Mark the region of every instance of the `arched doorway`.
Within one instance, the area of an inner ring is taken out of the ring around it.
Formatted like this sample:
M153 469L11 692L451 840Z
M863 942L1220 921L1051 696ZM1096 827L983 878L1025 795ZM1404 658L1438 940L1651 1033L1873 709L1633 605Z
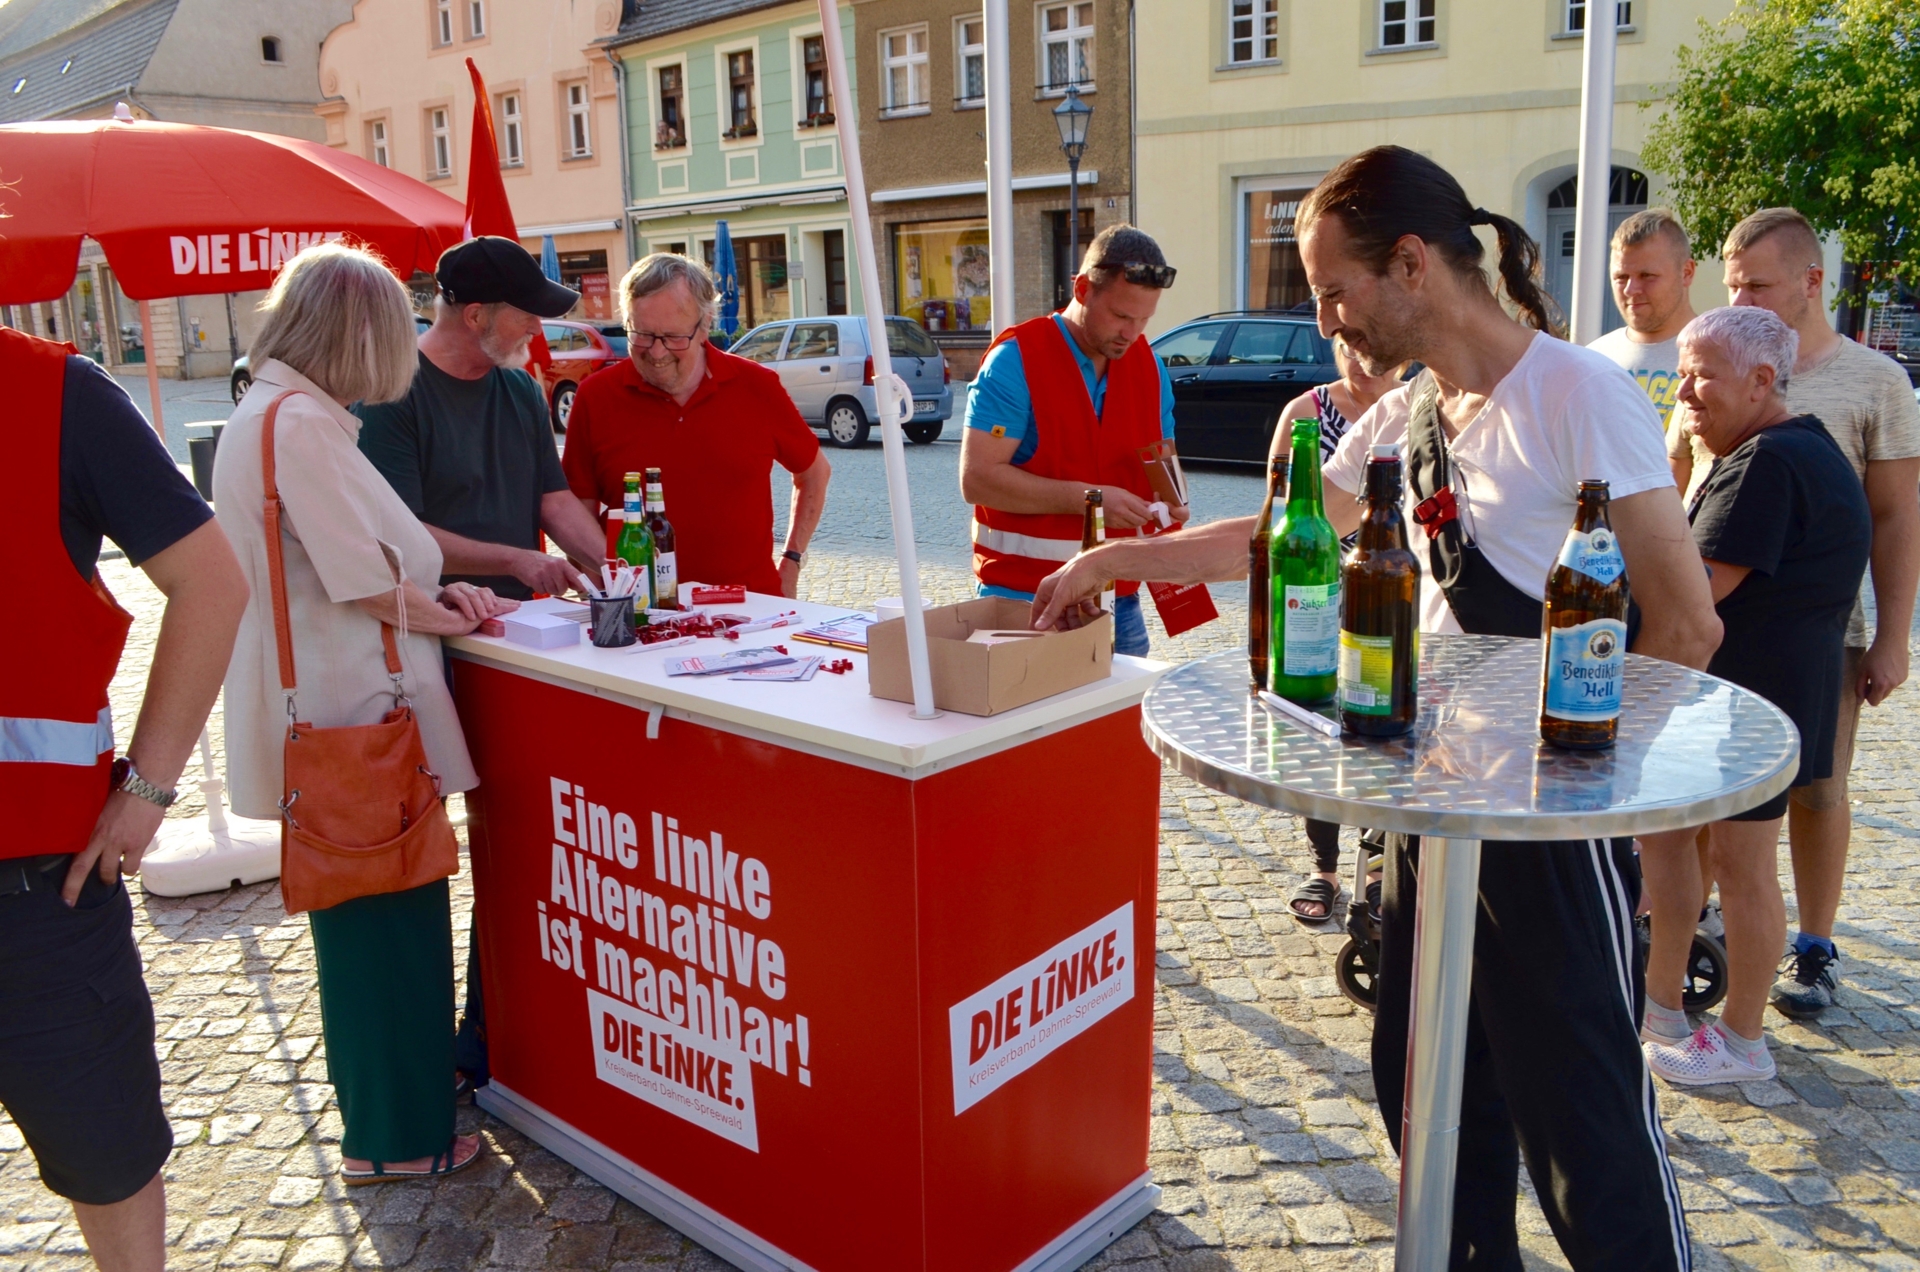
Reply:
M1569 176L1549 193L1547 200L1544 271L1547 287L1564 315L1570 316L1577 209L1577 176ZM1608 237L1628 217L1648 206L1648 177L1636 170L1614 165L1610 174L1607 227ZM1624 321L1610 300L1602 305L1602 331L1610 331L1621 326Z

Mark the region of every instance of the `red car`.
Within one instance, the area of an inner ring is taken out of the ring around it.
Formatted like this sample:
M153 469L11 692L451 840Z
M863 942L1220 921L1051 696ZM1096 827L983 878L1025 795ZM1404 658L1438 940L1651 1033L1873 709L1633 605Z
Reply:
M543 331L553 360L539 377L547 394L554 431L564 432L570 415L576 388L588 375L629 355L625 329L617 323L548 320L543 323Z

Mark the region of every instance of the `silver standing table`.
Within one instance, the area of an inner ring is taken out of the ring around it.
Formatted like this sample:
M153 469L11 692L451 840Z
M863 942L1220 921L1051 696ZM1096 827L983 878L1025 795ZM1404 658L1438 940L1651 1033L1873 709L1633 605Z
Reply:
M1422 635L1417 726L1403 737L1370 741L1322 736L1265 708L1249 693L1246 653L1226 652L1182 665L1164 677L1145 699L1142 723L1150 746L1178 771L1226 795L1324 821L1424 837L1419 875L1396 1263L1401 1272L1442 1272L1447 1267L1482 840L1558 840L1627 836L1700 825L1758 806L1787 787L1798 769L1799 737L1791 721L1771 703L1728 682L1659 660L1629 654L1618 741L1607 750L1578 752L1544 746L1537 735L1542 650L1538 641L1496 637Z

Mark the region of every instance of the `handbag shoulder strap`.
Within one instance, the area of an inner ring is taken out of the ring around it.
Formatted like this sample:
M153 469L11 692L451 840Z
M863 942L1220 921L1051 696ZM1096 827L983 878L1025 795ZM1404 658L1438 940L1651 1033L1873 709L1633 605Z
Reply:
M283 402L299 391L289 390L277 396L268 406L262 429L262 462L265 535L278 666L282 690L292 693L297 686L289 609L285 584L284 561L281 532L284 507L277 488L275 442L277 413ZM402 669L392 625L382 622L382 640L388 674L398 678Z
M1450 485L1451 478L1444 439L1438 416L1438 385L1431 371L1423 369L1410 386L1410 413L1407 428L1407 464L1408 482L1418 501L1428 500L1440 489Z

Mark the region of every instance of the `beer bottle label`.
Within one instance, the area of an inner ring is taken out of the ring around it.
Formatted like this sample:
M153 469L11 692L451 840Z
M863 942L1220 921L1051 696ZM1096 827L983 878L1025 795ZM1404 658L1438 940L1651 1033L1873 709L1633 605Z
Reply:
M1289 585L1284 587L1283 628L1284 665L1280 671L1287 676L1322 676L1336 674L1339 627L1340 589L1338 584L1318 585Z
M1604 586L1609 585L1624 572L1624 561L1613 533L1607 527L1597 527L1589 533L1583 533L1576 528L1570 530L1558 559L1558 564L1588 576Z
M1366 636L1342 629L1339 633L1339 662L1338 685L1340 703L1346 710L1360 714L1384 716L1390 714L1392 707L1393 638L1389 636Z
M656 600L663 601L677 598L677 573L676 554L672 552L657 553L653 568L654 574L654 593Z
M1600 618L1576 625L1549 629L1543 713L1554 718L1579 723L1602 722L1619 716L1627 625L1620 619Z

